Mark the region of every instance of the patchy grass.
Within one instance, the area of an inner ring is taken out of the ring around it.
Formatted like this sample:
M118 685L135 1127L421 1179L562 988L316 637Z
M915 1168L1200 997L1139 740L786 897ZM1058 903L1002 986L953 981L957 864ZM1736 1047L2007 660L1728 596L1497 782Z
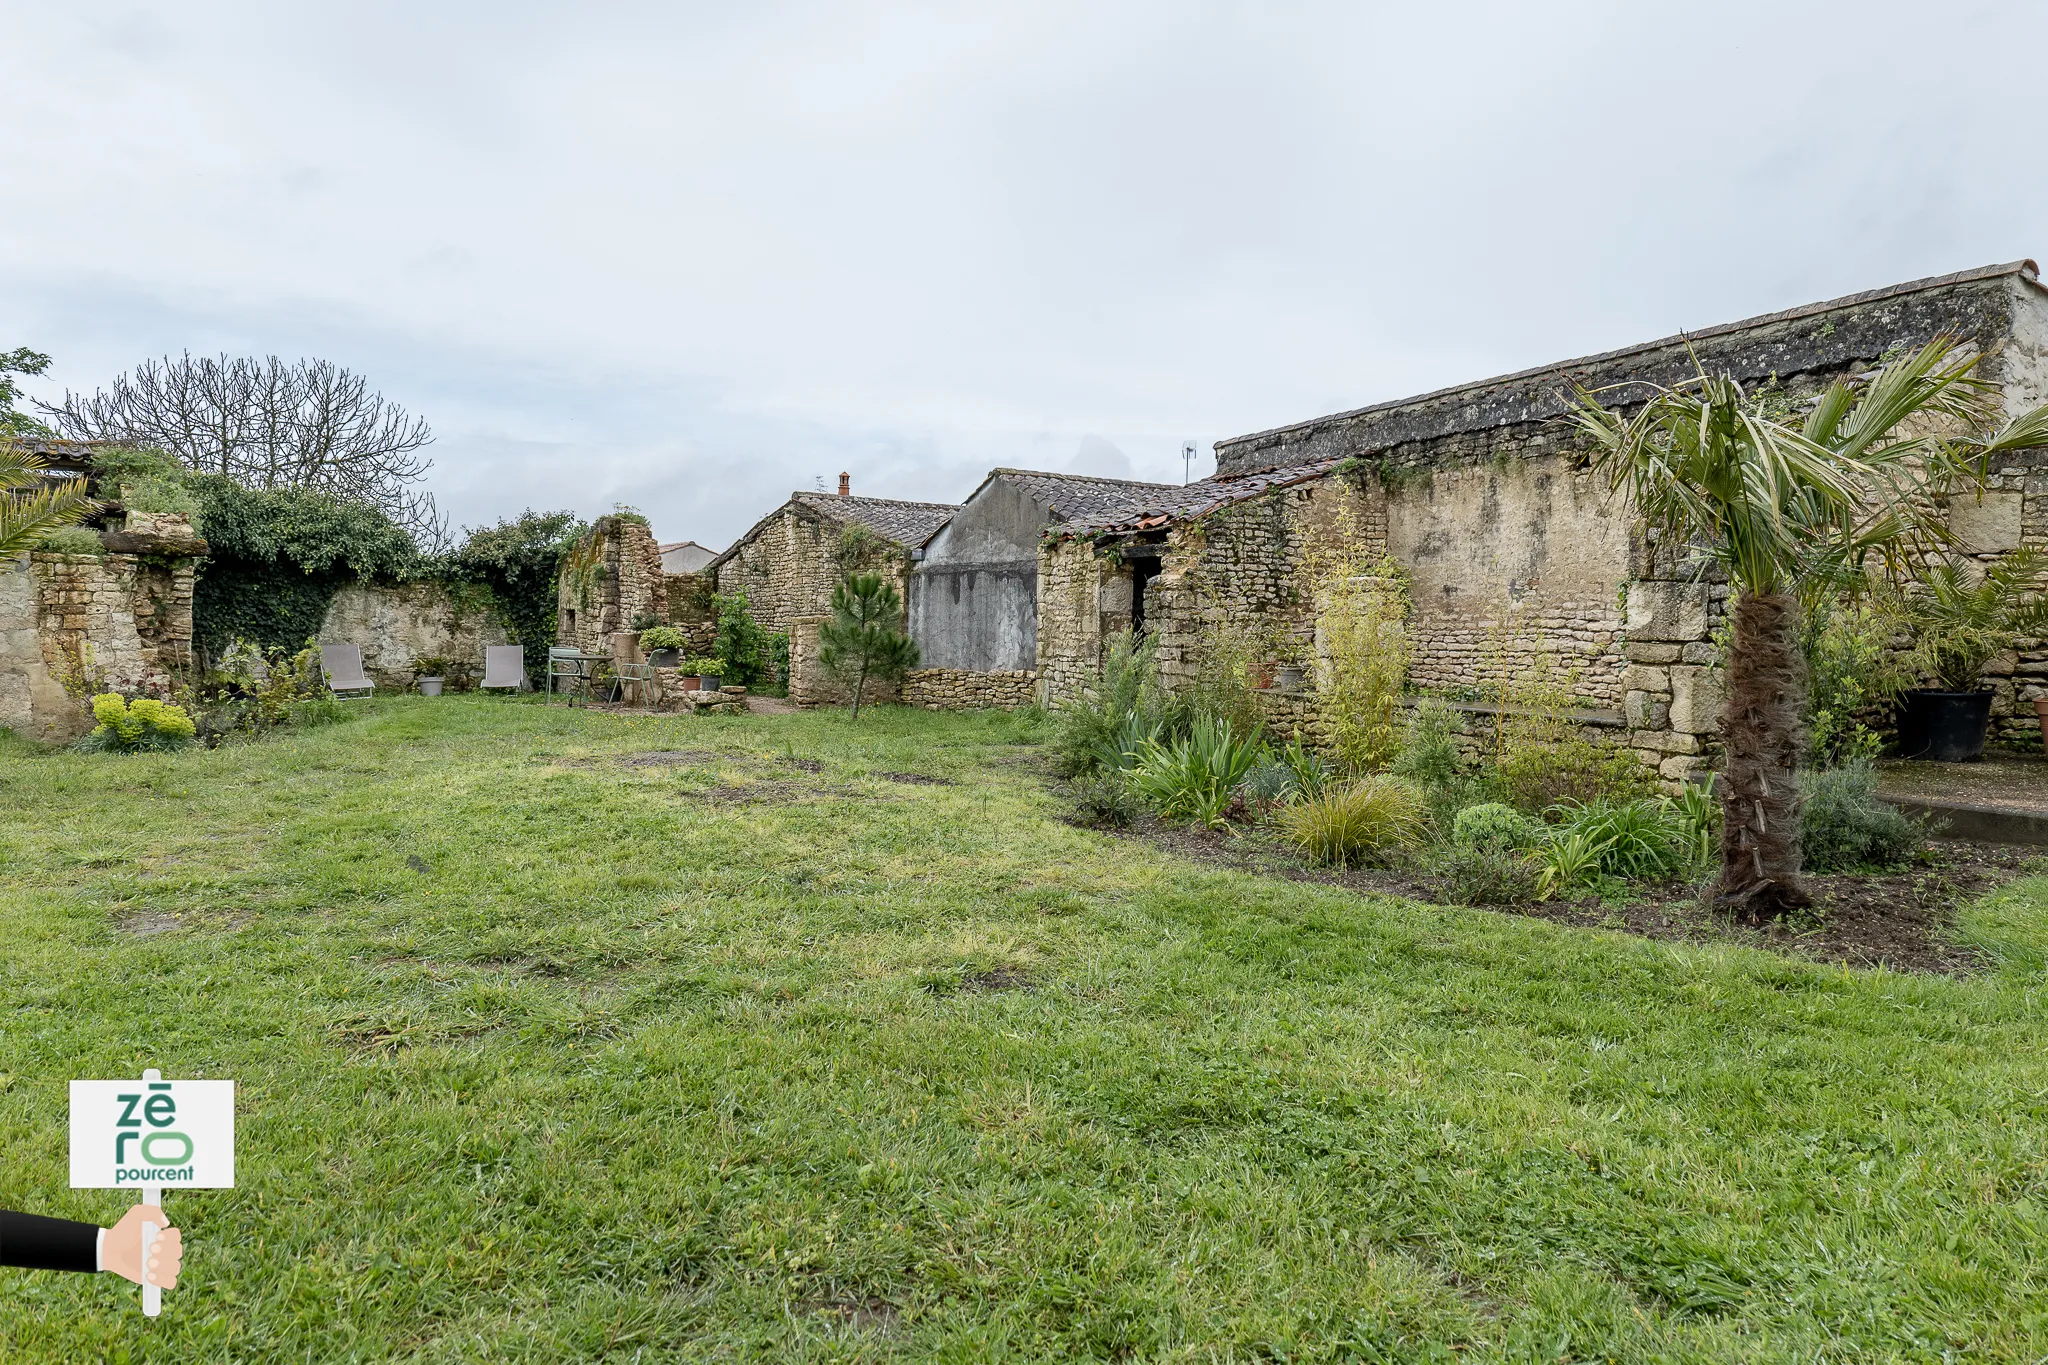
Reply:
M2036 1360L2048 1351L2044 882L2018 882L1965 916L1964 931L2000 968L1965 980L1834 969L1734 947L1692 947L1208 868L1064 823L1009 718L915 713L639 720L480 698L380 700L347 724L214 752L115 758L0 747L0 1205L112 1221L123 1200L65 1188L65 1081L78 1076L229 1075L241 1082L240 1188L171 1197L189 1244L188 1279L149 1325L118 1281L0 1271L0 1360L326 1361L1567 1359Z

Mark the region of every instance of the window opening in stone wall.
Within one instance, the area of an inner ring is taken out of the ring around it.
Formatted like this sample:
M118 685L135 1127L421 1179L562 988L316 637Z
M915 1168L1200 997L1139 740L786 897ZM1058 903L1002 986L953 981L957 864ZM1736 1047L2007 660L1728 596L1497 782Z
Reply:
M1146 587L1151 579L1158 574L1159 561L1149 558L1134 558L1130 561L1132 570L1132 634L1134 639L1144 637L1146 630L1145 603Z

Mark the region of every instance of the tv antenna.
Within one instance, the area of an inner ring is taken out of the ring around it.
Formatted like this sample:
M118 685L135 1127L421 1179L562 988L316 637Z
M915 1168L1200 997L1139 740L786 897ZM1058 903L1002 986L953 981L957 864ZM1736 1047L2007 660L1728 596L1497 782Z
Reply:
M1197 444L1193 441L1183 441L1182 450L1184 465L1184 484L1191 482L1191 464L1197 450Z

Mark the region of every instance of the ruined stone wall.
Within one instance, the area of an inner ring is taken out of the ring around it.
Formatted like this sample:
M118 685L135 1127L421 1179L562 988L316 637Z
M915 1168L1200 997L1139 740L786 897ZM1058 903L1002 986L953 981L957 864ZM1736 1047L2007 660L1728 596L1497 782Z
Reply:
M711 652L716 637L717 613L713 597L716 591L715 577L702 572L665 573L665 585L669 624L681 630L686 640L685 653L702 655Z
M848 689L823 668L819 657L821 627L833 619L829 613L795 617L788 625L790 645L788 700L797 705L844 704L849 698ZM903 699L902 684L870 679L863 694L864 701L871 703L894 703Z
M635 618L650 615L665 622L669 617L667 577L663 572L658 546L646 522L636 517L609 515L598 519L584 538L564 558L558 578L557 644L592 653L608 653L611 634L628 629Z
M1038 584L1037 692L1040 700L1052 705L1092 688L1100 673L1105 639L1131 624L1133 575L1129 565L1109 559L1092 541L1078 540L1049 544L1040 554Z
M903 703L931 710L1012 709L1030 704L1035 695L1037 672L1029 669L984 671L938 668L909 670L899 691Z
M431 580L395 585L356 582L342 586L332 599L317 638L321 644L355 643L361 650L366 671L379 688L402 691L412 688L418 659L437 656L466 666L477 679L484 675L484 647L509 643L503 625L485 601Z
M129 694L165 694L192 659L194 560L111 553L99 556L37 552L0 567L0 726L42 741L64 741L78 736L92 725L80 701L83 693L114 690Z
M882 540L847 568L841 567L842 528L836 524L786 508L741 542L716 570L717 590L724 594L746 592L750 616L763 628L772 632L790 631L792 621L801 616L829 614L831 593L849 571L878 573L894 582L900 596L907 601L907 560L899 548Z

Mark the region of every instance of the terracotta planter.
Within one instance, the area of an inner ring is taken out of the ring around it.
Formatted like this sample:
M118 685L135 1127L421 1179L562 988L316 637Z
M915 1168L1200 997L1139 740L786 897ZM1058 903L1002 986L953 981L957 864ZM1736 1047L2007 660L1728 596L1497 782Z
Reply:
M693 691L700 690L701 679L700 675L684 675L678 679L678 686L685 691Z

